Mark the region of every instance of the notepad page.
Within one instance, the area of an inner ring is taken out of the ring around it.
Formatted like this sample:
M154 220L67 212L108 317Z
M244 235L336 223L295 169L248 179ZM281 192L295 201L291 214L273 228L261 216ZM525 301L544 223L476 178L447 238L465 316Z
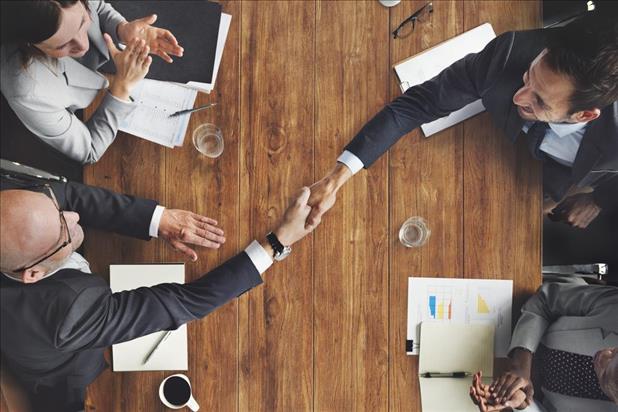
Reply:
M197 92L182 85L166 82L145 79L140 81L131 94L137 106L135 110L120 121L119 129L125 132L171 148L182 145L188 126L190 115L168 117L177 111L193 108Z
M160 331L122 343L112 345L113 371L123 371L184 370L188 370L188 359L187 330L186 325L182 325L167 338L147 363L142 364L148 354L167 331ZM132 290L144 286L152 286L163 283L184 283L184 264L174 264L136 265L110 265L110 286L113 292Z
M421 326L419 368L420 375L426 372L437 372L441 373L458 372L468 372L473 374L480 370L484 376L489 377L493 375L494 352L494 337L495 329L493 325L476 325L428 322L423 322Z

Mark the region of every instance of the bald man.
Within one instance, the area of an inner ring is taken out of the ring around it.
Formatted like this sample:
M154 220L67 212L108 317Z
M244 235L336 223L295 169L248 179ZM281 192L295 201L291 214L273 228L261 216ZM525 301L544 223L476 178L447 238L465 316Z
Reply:
M114 193L103 189L69 183L38 187L36 192L27 190L3 190L0 194L0 240L2 244L0 259L0 349L3 359L2 368L8 368L25 389L35 411L70 411L83 409L85 387L106 367L102 348L158 331L175 329L189 321L202 318L218 307L262 282L261 274L276 260L281 260L291 252L290 246L315 229L304 227L310 208L307 204L309 189L305 187L285 213L279 225L260 242L254 241L245 250L201 278L188 284L165 284L115 294L101 277L90 274L88 262L75 251L82 243L84 235L81 225L110 231L146 240L157 234L194 259L196 254L187 244L215 247L225 240L213 220L185 211L163 209L157 219L158 205L153 201Z

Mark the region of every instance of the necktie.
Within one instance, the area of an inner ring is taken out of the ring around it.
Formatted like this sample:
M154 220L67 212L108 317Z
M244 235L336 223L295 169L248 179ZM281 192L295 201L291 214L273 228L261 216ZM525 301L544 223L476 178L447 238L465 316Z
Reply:
M527 141L529 149L532 154L536 159L541 160L545 157L540 150L540 146L542 142L549 127L548 123L544 122L535 122L530 128L526 134L527 136Z
M611 401L600 388L598 380L593 367L593 357L554 349L550 349L541 344L534 356L539 362L540 369L541 386L547 390L569 396L592 399Z

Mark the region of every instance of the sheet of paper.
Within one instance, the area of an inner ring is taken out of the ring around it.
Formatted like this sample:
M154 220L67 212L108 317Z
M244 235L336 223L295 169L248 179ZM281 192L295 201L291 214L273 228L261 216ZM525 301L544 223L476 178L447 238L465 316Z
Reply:
M182 145L191 115L185 115L172 117L168 116L180 110L193 108L197 92L182 85L166 82L144 79L136 86L131 95L138 106L132 113L121 121L119 129L128 133L171 148Z
M189 87L208 93L215 88L214 87L226 40L231 22L232 16L228 14L222 13L219 28L215 58L212 81L211 83L190 82L186 83Z
M397 64L393 67L400 81L400 87L403 93L410 87L424 82L434 77L453 63L470 53L476 53L482 50L495 36L494 30L488 22L477 27ZM480 99L445 117L420 126L427 137L460 122L485 110Z
M421 325L419 367L419 374L430 372L446 373L459 372L467 372L471 374L482 371L483 376L493 377L494 351L494 326L490 324L473 324L434 322L423 321Z
M182 325L167 338L147 363L142 364L148 354L167 331L160 331L122 343L112 345L113 371L124 371L173 370L188 370L187 332L186 325ZM144 286L152 286L162 283L184 283L184 264L174 264L136 265L110 265L110 286L113 292L132 290Z
M506 357L511 338L512 280L459 279L410 277L408 285L407 350L408 355L417 355L419 347L423 342L419 339L421 322L442 322L472 324L493 324L495 328L495 356L500 357Z
M422 412L478 412L478 407L474 405L469 395L469 388L472 382L472 378L420 378L420 389ZM491 378L484 378L482 383L491 384Z

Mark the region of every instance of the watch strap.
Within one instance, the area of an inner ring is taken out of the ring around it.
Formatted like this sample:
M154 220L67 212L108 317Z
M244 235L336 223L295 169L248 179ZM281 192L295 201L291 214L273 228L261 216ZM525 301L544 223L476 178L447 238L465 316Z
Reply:
M283 253L285 247L284 246L273 232L271 232L266 235L266 237L274 251L274 257Z

